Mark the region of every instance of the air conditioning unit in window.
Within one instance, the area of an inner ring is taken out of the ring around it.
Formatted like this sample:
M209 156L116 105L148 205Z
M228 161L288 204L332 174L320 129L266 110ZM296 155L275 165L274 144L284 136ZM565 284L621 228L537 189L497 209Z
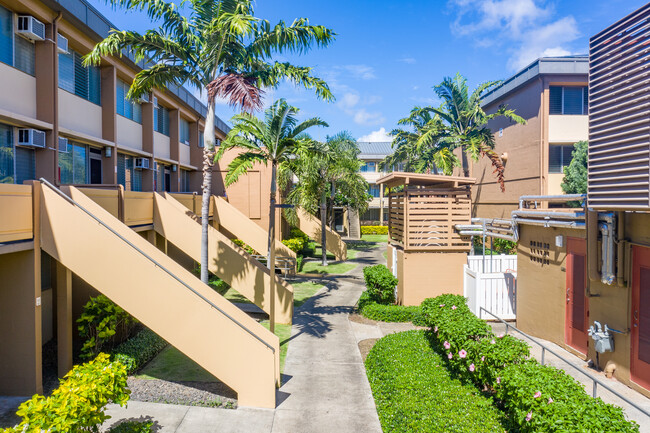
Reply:
M69 52L68 49L68 39L58 33L57 36L57 49L59 53L66 54Z
M142 170L143 169L149 169L149 159L147 158L135 158L134 163L134 168Z
M68 139L63 137L58 137L58 149L60 153L68 153Z
M157 108L158 106L158 101L157 97L152 97L152 100L154 108Z
M18 145L23 146L45 148L46 136L45 132L34 129L20 128L18 131Z
M34 41L41 41L45 39L45 25L34 17L27 15L19 15L17 21L17 28L16 33L21 36L29 40Z
M150 94L148 93L146 93L135 100L134 102L141 104L146 103L150 103L151 101Z

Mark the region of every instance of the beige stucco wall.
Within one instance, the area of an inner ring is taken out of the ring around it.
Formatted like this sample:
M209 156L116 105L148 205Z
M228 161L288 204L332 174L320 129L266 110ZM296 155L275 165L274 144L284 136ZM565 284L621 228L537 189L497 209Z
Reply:
M191 163L190 156L191 150L191 146L180 143L179 148L179 162L182 164L186 165L190 165Z
M37 105L36 94L36 79L32 76L12 67L0 62L0 93L0 108L15 113L34 118L36 118Z
M102 137L102 107L77 96L64 90L58 89L59 105L59 125L62 127L100 138Z
M548 195L560 195L564 193L561 187L561 183L563 182L564 177L564 173L548 173Z
M158 132L154 131L154 155L157 157L168 159L170 158L170 138L167 136Z
M137 150L142 150L142 125L138 123L117 114L117 144Z
M573 143L584 140L588 140L589 132L589 116L585 115L550 115L549 117L548 136L549 143Z

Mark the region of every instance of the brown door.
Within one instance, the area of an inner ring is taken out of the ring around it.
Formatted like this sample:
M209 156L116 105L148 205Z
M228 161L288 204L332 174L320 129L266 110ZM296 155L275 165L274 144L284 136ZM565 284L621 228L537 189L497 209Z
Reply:
M646 388L650 388L650 248L634 246L633 251L632 299L632 321L631 368L631 372L632 380L637 383Z
M566 322L565 335L566 343L583 354L587 355L588 339L587 331L588 313L588 303L586 295L586 240L577 238L567 238L566 299Z

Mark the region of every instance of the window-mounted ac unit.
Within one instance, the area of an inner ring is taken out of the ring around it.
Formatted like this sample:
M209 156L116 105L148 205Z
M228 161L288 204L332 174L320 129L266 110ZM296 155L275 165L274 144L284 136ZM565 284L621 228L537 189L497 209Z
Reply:
M158 108L158 101L157 97L152 97L152 100L154 108Z
M63 137L58 137L58 149L60 153L68 153L68 139Z
M134 168L142 170L143 169L149 169L149 159L147 158L135 158L134 164Z
M17 21L17 28L16 33L21 36L29 40L34 41L41 41L45 39L45 24L41 22L35 18L29 15L19 15Z
M34 129L20 128L18 131L18 145L23 146L45 148L46 136L45 132Z
M150 103L151 101L150 94L148 93L142 95L135 100L135 102L141 104L146 103Z
M57 35L57 48L58 52L65 54L68 54L68 39L60 34L59 32Z

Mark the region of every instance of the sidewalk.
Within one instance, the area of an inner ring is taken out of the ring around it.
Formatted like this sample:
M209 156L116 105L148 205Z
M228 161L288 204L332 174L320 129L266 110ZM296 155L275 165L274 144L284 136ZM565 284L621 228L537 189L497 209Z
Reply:
M383 249L374 249L367 252L360 252L355 261L359 265L344 276L323 279L328 285L294 312L292 332L286 360L282 387L278 390L275 410L240 407L236 409L206 408L130 401L127 409L112 405L107 412L112 418L104 425L105 429L124 420L150 420L155 422L156 431L160 433L212 432L229 433L254 433L258 432L281 433L331 433L382 432L358 345L360 328L356 334L348 317L363 290L362 269L364 265L383 262Z

